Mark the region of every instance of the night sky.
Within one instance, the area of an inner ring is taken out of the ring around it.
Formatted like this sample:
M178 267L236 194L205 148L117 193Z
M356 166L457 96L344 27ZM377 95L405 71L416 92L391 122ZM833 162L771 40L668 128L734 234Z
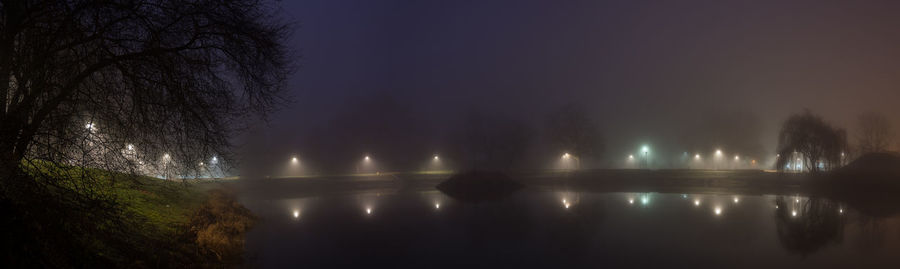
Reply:
M900 45L900 1L448 1L294 0L279 2L282 17L297 24L289 45L297 51L299 69L289 81L290 94L295 102L273 116L267 136L285 140L281 151L302 152L315 137L310 130L326 126L349 106L376 96L392 99L440 131L471 108L528 122L539 128L549 110L567 103L578 103L585 107L602 127L609 155L622 155L640 144L678 143L675 137L700 136L690 130L710 118L736 114L736 119L758 119L759 142L773 153L778 126L786 117L807 107L835 124L851 130L859 113L874 110L887 114L896 126L900 126Z

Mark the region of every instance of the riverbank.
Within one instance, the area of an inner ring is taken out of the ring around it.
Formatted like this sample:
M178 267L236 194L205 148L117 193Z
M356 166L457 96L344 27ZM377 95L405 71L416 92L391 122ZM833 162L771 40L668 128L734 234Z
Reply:
M3 248L6 256L3 263L18 267L122 267L137 268L160 267L222 267L240 263L243 249L243 235L253 224L255 217L216 182L193 182L167 181L149 177L133 176L91 169L68 168L64 171L53 171L52 175L69 175L31 180L57 180L52 184L39 185L27 194L5 199L2 206L11 217L3 223L7 242ZM83 174L84 178L70 176Z

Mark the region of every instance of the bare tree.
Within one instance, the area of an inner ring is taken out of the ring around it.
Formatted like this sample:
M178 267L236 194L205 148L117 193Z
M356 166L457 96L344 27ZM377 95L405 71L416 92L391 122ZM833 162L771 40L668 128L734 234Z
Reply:
M580 166L581 159L595 157L602 151L602 144L599 129L596 124L588 115L581 106L570 104L564 106L553 112L548 117L546 127L546 132L547 138L555 148L569 154L577 160L576 164Z
M57 1L0 0L0 208L20 210L32 202L43 204L55 201L73 207L61 212L90 212L111 199L110 194L92 190L98 184L108 184L91 177L91 173L69 173L65 170L77 166L120 172L112 175L147 174L169 177L200 176L211 165L225 161L229 156L229 137L253 117L264 116L281 102L285 78L291 70L288 52L282 45L289 27L269 14L270 7L260 0L232 0L103 1L85 0Z
M186 1L4 1L0 9L0 99L0 151L4 175L8 176L24 160L40 159L54 162L133 171L141 165L160 166L167 162L175 163L179 174L196 171L215 156L227 156L229 134L242 126L247 115L264 115L282 100L280 93L289 70L287 53L281 44L288 26L270 18L263 2L253 0L231 1Z
M779 135L778 150L778 156L776 164L778 170L784 170L787 166L795 167L800 164L793 162L799 159L805 170L815 173L839 167L842 162L842 155L846 152L847 146L846 130L834 127L827 123L820 117L807 110L800 114L793 115L783 124Z
M883 114L876 112L868 112L858 116L858 133L857 140L859 153L862 154L874 152L883 152L889 150L893 133L892 127L888 119Z

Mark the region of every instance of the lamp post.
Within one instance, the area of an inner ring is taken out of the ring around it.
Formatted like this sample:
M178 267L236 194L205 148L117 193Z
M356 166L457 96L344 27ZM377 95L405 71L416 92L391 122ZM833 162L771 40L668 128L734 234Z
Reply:
M649 169L649 158L648 153L649 155L649 150L648 146L643 146L642 148L643 156L644 154L645 169Z
M717 149L715 153L715 160L714 158L715 168L717 170L719 170L720 166L720 162L723 155L722 150L718 149Z

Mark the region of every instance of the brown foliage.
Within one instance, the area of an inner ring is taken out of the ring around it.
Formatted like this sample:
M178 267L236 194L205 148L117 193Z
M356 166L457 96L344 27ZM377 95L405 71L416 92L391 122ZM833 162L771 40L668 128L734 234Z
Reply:
M255 218L251 212L236 201L233 195L220 190L210 191L210 198L197 212L191 219L190 226L190 233L195 236L195 241L202 255L213 255L220 262L229 264L239 262L244 246L244 235L254 223Z

